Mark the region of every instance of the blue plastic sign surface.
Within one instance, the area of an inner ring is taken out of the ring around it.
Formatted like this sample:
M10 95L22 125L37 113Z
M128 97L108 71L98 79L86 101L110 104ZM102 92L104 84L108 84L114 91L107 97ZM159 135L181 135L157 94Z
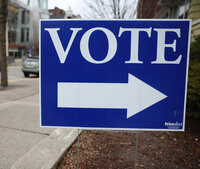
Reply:
M40 23L40 86L41 126L70 127L97 129L138 130L184 131L186 101L190 35L190 20L42 20Z

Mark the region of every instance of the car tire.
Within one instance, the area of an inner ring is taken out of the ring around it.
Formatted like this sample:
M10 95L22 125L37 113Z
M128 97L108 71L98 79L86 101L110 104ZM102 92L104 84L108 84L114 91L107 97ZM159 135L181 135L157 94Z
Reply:
M24 71L24 75L25 77L29 77L29 73L25 72Z

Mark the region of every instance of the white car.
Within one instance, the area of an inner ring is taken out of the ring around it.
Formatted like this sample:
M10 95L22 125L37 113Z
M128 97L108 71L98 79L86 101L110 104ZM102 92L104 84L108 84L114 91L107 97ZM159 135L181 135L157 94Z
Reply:
M38 76L39 76L39 57L37 56L32 57L27 58L23 61L22 68L22 72L23 72L25 77L29 77L29 74L34 74Z

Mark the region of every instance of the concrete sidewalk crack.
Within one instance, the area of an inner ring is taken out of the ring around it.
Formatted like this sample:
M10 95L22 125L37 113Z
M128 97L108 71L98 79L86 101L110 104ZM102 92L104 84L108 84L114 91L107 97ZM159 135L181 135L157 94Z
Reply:
M33 94L31 95L19 98L12 100L8 100L10 101L0 103L0 109L4 108L5 107L9 107L10 105L19 103L19 104L23 102L23 101L20 100L26 99L32 97L36 95L39 95L37 94ZM33 102L35 103L28 101L26 101L26 103L30 103L26 105L32 104L31 105L35 106L39 106L39 102Z
M13 101L16 101L29 98L30 97L32 97L39 94L38 92L34 93L30 94L32 95L24 96L20 97L16 99L11 100ZM38 95L38 97L39 97L39 96Z
M51 134L47 133L46 133L34 131L22 129L19 129L10 127L0 126L0 128L2 128L7 129L20 131L27 132L31 133L44 135L48 136Z

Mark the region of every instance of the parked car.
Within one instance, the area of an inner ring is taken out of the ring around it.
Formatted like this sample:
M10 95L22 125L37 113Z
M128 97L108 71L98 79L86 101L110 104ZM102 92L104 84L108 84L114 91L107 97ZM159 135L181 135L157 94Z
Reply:
M39 57L37 56L32 57L27 58L23 61L22 68L22 72L23 72L25 77L29 77L30 74L34 74L38 76L39 76Z

